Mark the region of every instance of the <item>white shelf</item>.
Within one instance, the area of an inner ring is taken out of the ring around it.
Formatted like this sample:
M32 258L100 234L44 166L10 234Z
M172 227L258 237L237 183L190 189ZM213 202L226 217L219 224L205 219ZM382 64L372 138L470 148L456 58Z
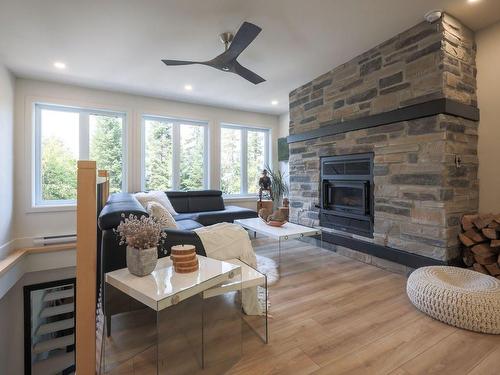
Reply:
M52 307L47 307L43 308L40 314L40 318L45 318L59 315L72 312L74 311L74 303L72 302L70 303Z
M56 322L48 323L40 325L37 329L35 334L38 335L42 335L55 332L61 331L75 327L74 326L74 320L75 319L71 318L69 319L61 320Z
M68 289L60 290L52 292L47 293L43 298L43 302L48 302L61 299L73 297L74 295L74 291L73 287Z
M47 352L56 349L62 349L74 344L74 334L64 336L52 339L41 341L34 345L33 349L33 353L37 354Z

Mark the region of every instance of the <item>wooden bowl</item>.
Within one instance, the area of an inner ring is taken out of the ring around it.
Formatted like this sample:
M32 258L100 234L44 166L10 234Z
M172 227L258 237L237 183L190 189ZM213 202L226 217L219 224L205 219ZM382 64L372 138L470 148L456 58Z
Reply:
M283 226L286 222L287 221L275 221L271 220L271 221L266 222L266 224L274 227L279 227Z

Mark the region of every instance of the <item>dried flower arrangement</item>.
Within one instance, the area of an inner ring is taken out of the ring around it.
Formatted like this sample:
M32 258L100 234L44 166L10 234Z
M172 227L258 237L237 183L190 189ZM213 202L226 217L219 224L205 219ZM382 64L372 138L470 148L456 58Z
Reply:
M128 218L122 213L121 215L123 219L114 232L120 237L120 246L125 244L128 246L139 249L148 249L157 246L162 243L166 237L166 233L162 232L162 226L155 218L151 217L142 216L139 218L135 215L130 214Z

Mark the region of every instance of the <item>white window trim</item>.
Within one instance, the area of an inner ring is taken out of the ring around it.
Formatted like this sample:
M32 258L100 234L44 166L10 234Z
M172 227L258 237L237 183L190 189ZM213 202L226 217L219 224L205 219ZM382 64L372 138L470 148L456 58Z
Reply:
M149 115L143 114L141 120L141 190L144 191L146 190L145 182L146 174L145 158L146 152L145 124L147 120L173 124L172 133L173 150L172 171L172 190L179 190L180 178L180 128L181 124L188 125L200 126L204 128L204 133L203 172L203 185L202 189L208 189L209 183L209 121L195 120L173 117L153 115Z
M248 131L257 132L261 132L266 134L264 155L265 165L270 165L271 146L270 142L271 136L271 129L267 128L233 124L231 123L221 123L220 127L222 133L222 129L236 129L241 131L241 154L240 161L241 179L240 194L224 194L223 197L228 200L235 199L246 199L258 197L258 194L248 193L248 170L247 172L248 164ZM221 148L219 158L221 161L222 145ZM223 137L220 134L220 140Z
M44 211L68 211L76 209L76 200L45 200L41 199L41 110L46 109L46 110L63 111L78 113L80 117L79 122L79 160L88 160L90 147L89 140L89 115L100 115L118 117L122 119L122 191L127 191L127 158L128 154L127 149L127 115L123 112L110 110L96 109L45 103L35 102L33 106L34 118L33 164L34 168L32 170L33 176L32 180L31 209L34 210L40 209Z

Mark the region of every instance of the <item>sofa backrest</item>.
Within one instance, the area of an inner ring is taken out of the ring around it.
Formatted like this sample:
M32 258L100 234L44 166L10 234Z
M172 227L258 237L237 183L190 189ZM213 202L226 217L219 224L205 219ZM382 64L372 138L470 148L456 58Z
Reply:
M122 213L127 216L131 214L138 216L148 216L148 213L135 197L129 193L115 193L110 196L106 204L99 215L98 221L99 229L104 230L115 228L119 225L122 220Z
M224 202L222 196L222 192L218 190L202 190L198 191L190 191L186 192L180 191L167 191L166 193L176 212L181 213L185 213L205 211L217 211L225 209Z

